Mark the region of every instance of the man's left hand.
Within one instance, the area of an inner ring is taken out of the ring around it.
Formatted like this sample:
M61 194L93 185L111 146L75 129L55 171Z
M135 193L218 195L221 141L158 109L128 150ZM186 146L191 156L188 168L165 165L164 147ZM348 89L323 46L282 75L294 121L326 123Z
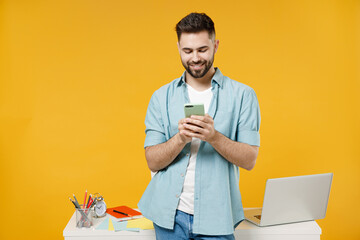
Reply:
M201 116L193 115L189 118L184 119L184 121L183 125L186 131L186 135L190 137L195 137L200 139L203 141L210 142L215 139L216 131L214 128L214 123L213 119L210 115L206 114L204 115L206 116Z

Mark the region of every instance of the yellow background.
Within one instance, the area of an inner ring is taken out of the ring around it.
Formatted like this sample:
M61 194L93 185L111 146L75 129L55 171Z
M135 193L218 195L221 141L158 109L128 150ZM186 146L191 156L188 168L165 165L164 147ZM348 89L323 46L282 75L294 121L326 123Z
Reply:
M39 1L1 0L0 5L0 200L0 239L62 239L62 232L74 210L68 199L74 192L82 202L85 190L102 193L109 207L125 204L135 208L150 179L143 151L145 114L150 97L156 89L181 75L183 71L176 45L175 23L191 11L206 12L214 20L220 45L215 62L224 74L255 89L260 103L262 117L260 152L255 169L249 172L241 170L241 190L245 207L261 206L266 178L333 172L334 176L326 219L317 221L323 230L322 239L360 239L360 233L358 221L360 192L360 147L359 111L360 105L360 10L359 1L342 0L316 1L312 0L284 1L112 1L87 0Z

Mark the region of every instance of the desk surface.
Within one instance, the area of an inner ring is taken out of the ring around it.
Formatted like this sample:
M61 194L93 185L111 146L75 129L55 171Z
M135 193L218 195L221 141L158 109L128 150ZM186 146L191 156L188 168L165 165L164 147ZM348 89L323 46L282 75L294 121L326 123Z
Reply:
M245 220L235 229L235 239L260 240L296 240L320 240L321 229L315 221L311 221L298 223L264 227L259 227ZM102 219L95 219L93 228L85 229L87 228L76 228L75 224L76 218L76 214L74 213L64 230L63 233L65 240L84 239L105 239L109 240L116 239L134 239L155 240L155 234L154 230L141 230L140 232L118 231L119 232L104 230L99 230L93 229L104 220Z

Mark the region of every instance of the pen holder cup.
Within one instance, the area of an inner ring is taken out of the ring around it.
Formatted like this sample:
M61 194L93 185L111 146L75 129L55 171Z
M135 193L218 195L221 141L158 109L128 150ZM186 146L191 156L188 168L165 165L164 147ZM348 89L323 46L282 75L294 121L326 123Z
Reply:
M93 224L94 209L88 209L76 208L76 227L79 228L90 228Z

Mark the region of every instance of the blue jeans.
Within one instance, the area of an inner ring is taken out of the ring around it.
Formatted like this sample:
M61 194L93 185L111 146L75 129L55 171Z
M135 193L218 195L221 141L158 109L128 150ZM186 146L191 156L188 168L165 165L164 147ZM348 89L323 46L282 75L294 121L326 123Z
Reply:
M154 222L154 226L156 234L156 240L179 240L192 239L196 239L209 240L207 239L216 240L214 239L223 240L233 240L235 239L233 234L228 235L208 236L209 235L194 234L192 229L193 223L193 215L188 214L179 210L176 211L174 228L173 230L164 228L157 226Z

